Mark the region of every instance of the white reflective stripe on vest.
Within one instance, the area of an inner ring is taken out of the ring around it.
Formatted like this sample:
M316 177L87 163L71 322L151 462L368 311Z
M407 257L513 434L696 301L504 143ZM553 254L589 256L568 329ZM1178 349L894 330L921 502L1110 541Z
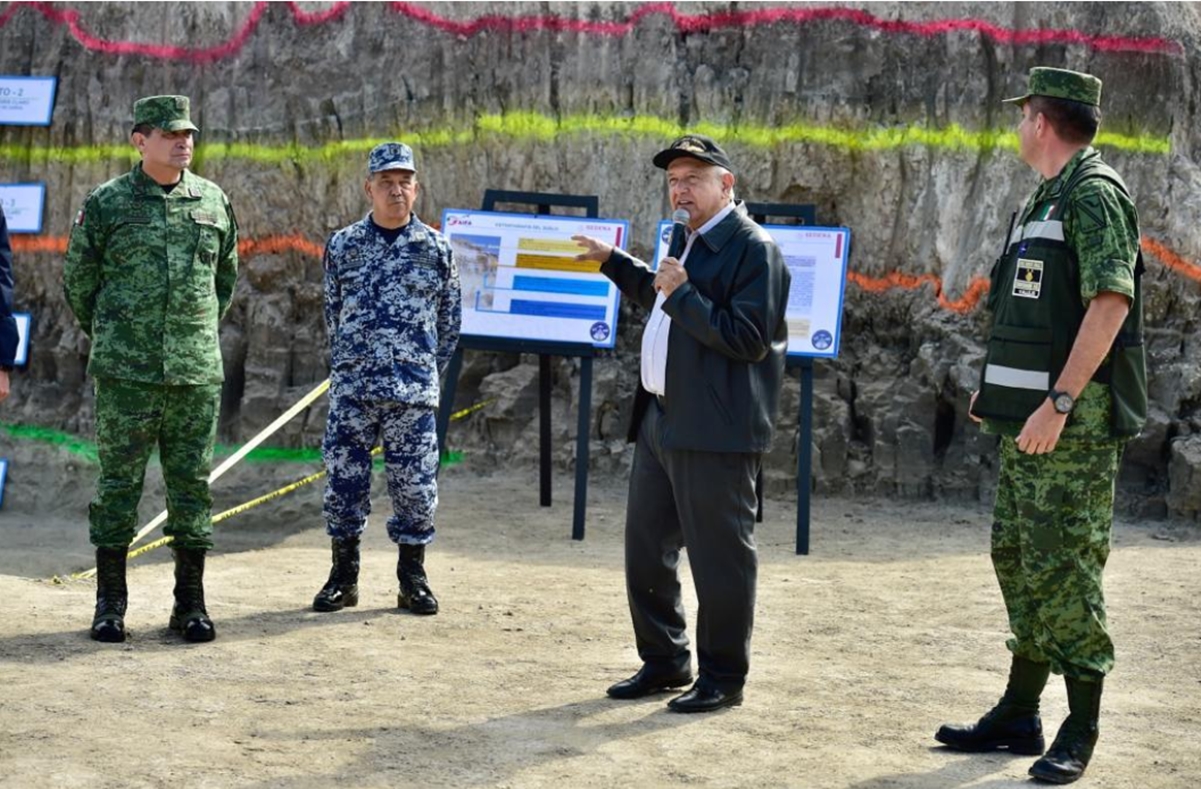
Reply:
M985 369L984 379L985 383L1012 388L1047 391L1050 389L1049 372L1023 369L993 364L988 364Z
M1043 221L1031 222L1015 228L1010 239L1010 245L1023 240L1040 239L1063 242L1064 238L1062 221L1054 220L1045 220Z

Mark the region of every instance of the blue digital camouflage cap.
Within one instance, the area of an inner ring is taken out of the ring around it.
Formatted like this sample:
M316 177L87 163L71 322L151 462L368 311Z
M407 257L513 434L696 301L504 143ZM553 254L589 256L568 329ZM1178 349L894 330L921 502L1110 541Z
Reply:
M413 151L408 145L397 142L379 144L370 152L368 164L369 174L398 169L416 172Z
M140 98L134 103L134 126L146 125L169 132L184 130L199 131L190 119L190 101L188 97L176 95L164 95Z
M1070 70L1046 67L1035 67L1029 71L1027 92L1023 95L1003 100L1006 103L1024 104L1031 96L1044 96L1053 98L1070 100L1093 106L1100 106L1102 81L1096 77L1089 74Z

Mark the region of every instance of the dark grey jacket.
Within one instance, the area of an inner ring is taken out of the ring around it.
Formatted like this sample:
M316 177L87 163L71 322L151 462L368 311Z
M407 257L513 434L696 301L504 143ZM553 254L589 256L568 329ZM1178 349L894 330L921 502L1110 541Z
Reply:
M0 366L12 366L17 349L18 334L15 320L12 315L13 279L12 256L5 216L0 209Z
M788 335L785 314L791 278L778 247L765 230L752 221L741 203L717 225L694 242L686 262L688 280L664 302L663 309L672 321L667 354L664 447L672 449L719 452L763 452L769 449L783 380ZM628 297L649 311L655 302L654 275L647 264L617 249L600 269ZM651 395L639 385L628 439L633 442Z

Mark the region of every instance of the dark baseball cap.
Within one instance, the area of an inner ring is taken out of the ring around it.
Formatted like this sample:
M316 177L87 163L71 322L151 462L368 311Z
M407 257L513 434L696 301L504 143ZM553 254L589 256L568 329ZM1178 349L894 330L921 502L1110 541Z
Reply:
M683 157L689 157L711 165L722 167L732 172L734 169L727 154L712 138L697 134L688 134L678 138L666 149L656 154L653 159L653 164L662 169L667 169L672 162Z

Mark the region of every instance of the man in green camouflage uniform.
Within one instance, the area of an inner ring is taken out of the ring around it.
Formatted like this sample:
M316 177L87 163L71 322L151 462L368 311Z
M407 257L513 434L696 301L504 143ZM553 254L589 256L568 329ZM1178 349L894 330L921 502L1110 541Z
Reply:
M971 751L1003 749L1025 754L1043 754L1044 742L1038 710L1041 693L1051 671L1065 676L1070 711L1050 749L1029 770L1036 779L1065 784L1080 778L1094 750L1103 678L1114 665L1114 650L1107 628L1101 575L1110 549L1115 479L1124 442L1141 429L1147 408L1142 337L1138 214L1121 179L1090 145L1099 125L1101 81L1087 74L1058 69L1034 68L1027 93L1012 100L1023 112L1018 131L1021 158L1045 178L1014 222L1003 254L993 268L989 302L993 323L979 391L972 395L971 416L1000 438L1000 471L992 537L992 559L1008 612L1012 661L1008 686L999 704L973 725L940 727L935 738L951 747Z
M164 531L174 542L176 587L170 626L190 641L211 641L216 633L203 601L204 554L211 548L211 497L208 483L223 376L217 325L231 303L237 272L237 228L230 202L218 186L189 172L194 142L188 97L154 96L136 101L131 141L143 159L129 173L103 184L89 194L73 225L64 268L64 287L68 303L92 344L88 370L95 380L96 433L101 469L95 498L90 506L90 538L96 549L98 583L96 612L90 635L98 641L119 642L125 639L124 615L126 610L125 555L134 535L145 470L151 451L158 446L167 490L168 518Z

